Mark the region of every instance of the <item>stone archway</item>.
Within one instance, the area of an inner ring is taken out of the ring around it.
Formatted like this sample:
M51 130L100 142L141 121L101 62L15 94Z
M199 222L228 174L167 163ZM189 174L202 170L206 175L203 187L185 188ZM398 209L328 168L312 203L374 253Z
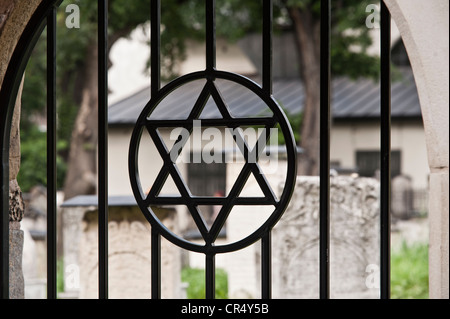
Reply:
M430 220L430 298L449 298L449 175L448 171L449 157L449 87L449 4L447 0L424 1L420 0L384 0L388 7L400 31L410 58L419 93L423 113L427 144L429 163L431 171L430 180L430 206L429 210ZM9 61L19 38L34 11L43 0L0 0L0 67L0 86L1 86Z
M9 151L9 204L10 208L9 217L9 230L10 236L9 240L10 278L9 297L13 299L19 299L24 298L24 285L22 269L22 254L24 235L22 230L20 230L20 221L22 220L24 207L21 191L16 179L20 166L20 141L19 132L21 87L19 91L16 104L12 118ZM37 0L28 1L14 0L0 0L0 87L2 86L5 74L10 60L12 56L18 41L32 15L41 1ZM3 108L1 114L7 114L6 105L0 105Z
M388 7L402 37L409 56L418 90L424 122L430 171L429 221L430 233L429 263L430 281L430 298L449 298L449 151L449 30L449 2L445 0L426 1L418 0L384 0Z
M17 43L25 27L38 6L44 0L0 0L0 61L3 61L0 65L0 86L1 86L8 64Z

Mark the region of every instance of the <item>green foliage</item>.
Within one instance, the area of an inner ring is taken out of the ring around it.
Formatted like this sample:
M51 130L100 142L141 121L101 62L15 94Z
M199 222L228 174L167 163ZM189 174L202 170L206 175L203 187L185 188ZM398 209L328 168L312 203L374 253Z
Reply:
M236 40L241 38L250 32L261 30L262 26L261 18L262 8L262 1L219 0L216 3L216 32L218 37L225 37L229 40ZM181 20L184 25L195 30L197 38L203 39L205 35L205 6L203 1L188 0L184 1L182 5L178 7L182 16ZM164 24L170 23L170 21L162 19Z
M25 79L22 97L21 120L21 127L24 129L28 129L32 125L31 121L36 114L43 114L46 104L46 86L45 77L41 77L38 75L45 75L46 69L46 55L45 46L38 45L35 49L31 59L29 61L25 74Z
M63 293L65 290L64 275L64 261L63 257L59 257L57 261L57 293Z
M331 37L332 74L337 75L345 75L354 78L362 76L377 78L379 73L379 58L367 55L366 50L372 43L366 23L367 16L366 7L373 2L368 0L331 1L332 22ZM162 53L165 57L164 74L171 74L172 78L175 74L171 73L176 60L184 57L184 39L192 39L203 40L205 35L205 10L203 1L188 0L184 1L168 0L163 2L162 9L162 22L163 26L162 41ZM233 41L239 39L252 32L262 32L262 1L221 0L217 0L216 4L217 36ZM289 10L294 7L302 10L311 12L316 24L320 23L320 0L279 0L274 2L274 31L278 33L294 29L289 14Z
M57 125L58 143L58 184L62 186L68 152L74 124L81 100L83 86L86 81L85 67L88 49L95 49L97 44L97 1L87 0L66 0L61 4L57 14L57 108L58 121ZM44 31L34 50L27 66L22 99L21 135L22 145L22 163L19 177L21 186L25 192L37 184L46 184L46 134L38 131L35 122L45 119L46 109L46 31ZM143 1L115 0L109 0L109 30L110 44L121 37L126 37L133 29L149 20L150 0ZM77 4L80 9L80 29L68 29L65 24L69 13L66 13L66 7L70 4Z
M46 168L47 160L46 148L47 144L46 137L46 133L38 130L37 126L33 125L29 129L21 131L21 167L17 179L22 191L27 192L34 186L39 185L47 186ZM62 186L66 169L66 165L61 156L57 156L57 182L59 186ZM66 148L65 143L60 141L57 146L59 150Z
M380 64L379 58L367 54L367 50L372 43L372 40L369 34L370 30L366 25L366 21L368 14L366 11L366 7L374 2L369 0L347 0L345 1L332 1L332 6L331 10L332 14L331 47L332 73L335 75L345 75L355 79L362 76L370 77L376 80L379 76Z
M429 299L428 256L428 244L422 244L408 245L404 243L398 251L394 251L391 258L391 293L393 299Z
M182 276L182 282L188 283L187 294L188 299L205 299L205 269L186 268L182 270L181 278ZM221 269L216 269L216 299L228 299L228 282L227 275L225 271Z
M288 119L293 131L295 140L297 145L300 145L301 136L300 135L300 130L303 120L303 114L302 112L295 114L291 114L282 106L280 102L279 102L285 113ZM278 139L279 146L280 145L285 145L285 139L283 134L279 134ZM281 129L278 124L279 133L280 131L281 133Z
M287 7L295 7L299 8L303 10L311 10L318 17L320 14L320 0L286 0L284 1L278 1L280 2Z
M58 108L63 116L59 116L61 121L76 113L79 104L84 74L83 74L89 46L96 46L97 40L97 2L90 0L66 0L59 6L57 17L57 52ZM25 90L27 94L23 96L23 108L26 120L36 112L43 114L45 109L46 89L45 77L46 65L46 32L44 31L34 50L31 58L28 64L26 73ZM131 31L148 20L149 14L150 0L143 1L115 0L109 0L109 25L110 45L119 38L128 36ZM80 9L80 29L68 29L65 24L68 15L65 8L70 4L77 4ZM73 120L69 123L62 123L62 127L67 130L73 126ZM62 135L66 138L70 138L70 134L64 131Z
M367 16L366 7L374 2L369 0L347 0L345 1L331 1L331 56L332 62L331 66L333 75L344 75L355 79L362 76L370 77L376 79L379 74L379 58L368 55L367 52L368 47L372 44L372 40L369 34L370 30L366 25ZM320 0L289 0L280 2L285 8L294 7L312 12L317 24L320 20Z

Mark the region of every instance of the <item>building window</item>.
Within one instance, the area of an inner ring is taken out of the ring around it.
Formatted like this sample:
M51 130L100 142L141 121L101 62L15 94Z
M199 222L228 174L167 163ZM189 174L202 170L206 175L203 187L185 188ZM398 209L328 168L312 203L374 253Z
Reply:
M188 186L193 196L216 197L224 197L226 194L226 178L227 166L224 159L221 163L215 163L207 164L203 162L201 163L191 163L187 166L188 182ZM218 207L210 206L199 206L198 208L208 227L211 227L218 213ZM191 234L193 230L197 228L193 222L187 227Z
M356 163L358 170L359 175L365 177L372 177L376 176L380 168L380 159L381 155L379 151L356 151ZM401 151L392 151L391 160L391 172L392 178L401 174Z

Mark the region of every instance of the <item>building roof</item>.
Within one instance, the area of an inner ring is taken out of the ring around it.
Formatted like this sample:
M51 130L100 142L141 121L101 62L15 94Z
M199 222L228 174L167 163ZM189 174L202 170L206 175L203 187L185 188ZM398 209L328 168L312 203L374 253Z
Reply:
M352 80L348 78L340 77L332 81L332 104L333 116L335 120L361 119L373 119L379 117L380 111L380 85L371 79ZM152 119L180 119L187 118L205 83L204 81L198 80L185 85L170 93L156 109L152 115ZM268 110L258 97L247 89L233 82L217 79L216 84L223 98L233 115L237 117L260 116ZM402 80L392 82L392 118L421 118L421 110L415 82L411 70L403 72ZM109 125L134 125L140 114L150 99L150 88L146 88L110 106L109 111ZM278 79L273 82L274 97L289 115L299 114L303 108L304 94L303 85L299 79ZM220 118L220 114L211 97L206 106L200 118Z
M68 200L64 202L61 206L66 208L71 207L98 207L98 195L81 195ZM136 200L135 200L134 196L130 195L131 196L108 196L108 206L113 207L120 207L137 206Z

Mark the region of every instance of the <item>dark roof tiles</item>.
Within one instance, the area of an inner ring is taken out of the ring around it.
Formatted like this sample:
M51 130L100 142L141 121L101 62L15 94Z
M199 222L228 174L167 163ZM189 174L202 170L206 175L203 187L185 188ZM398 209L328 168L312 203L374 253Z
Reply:
M337 78L332 81L332 107L334 119L354 119L373 118L379 116L380 95L379 84L370 79L361 79L354 81L347 78ZM216 84L232 115L237 117L260 116L269 111L259 98L252 92L236 83L224 80L217 80ZM151 116L155 119L183 119L187 117L205 83L203 80L197 80L177 89L167 96ZM393 118L421 117L420 104L412 72L404 72L402 81L392 82L392 114ZM150 99L150 88L146 88L110 106L109 111L109 125L133 125ZM288 114L298 114L303 109L304 93L303 87L299 79L281 79L274 80L273 87L274 97ZM220 114L211 97L202 114L201 118L219 118Z

